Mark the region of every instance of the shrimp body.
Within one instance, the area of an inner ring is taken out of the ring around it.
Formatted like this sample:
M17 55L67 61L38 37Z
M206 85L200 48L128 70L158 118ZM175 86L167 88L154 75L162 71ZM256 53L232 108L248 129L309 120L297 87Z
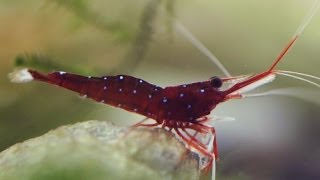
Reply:
M220 90L223 80L218 77L214 77L206 81L167 87L163 88L149 83L143 80L130 76L125 75L94 77L89 77L63 72L55 72L47 74L43 74L35 70L24 69L19 71L20 75L23 74L31 80L33 79L65 88L78 93L82 96L92 99L96 101L116 107L145 116L156 121L154 124L145 124L139 123L133 126L154 126L161 125L170 129L174 129L181 138L191 147L210 159L206 167L211 167L213 157L218 157L215 133L215 129L204 124L208 120L207 116L218 104L226 100L230 99L227 92ZM206 134L211 133L214 137L213 144L213 150L208 150L206 145L196 139L195 135L191 135L187 130L192 130L197 133ZM182 131L187 134L182 134Z
M97 77L87 77L69 73L61 72L55 72L45 75L33 70L28 70L34 79L63 87L72 91L78 92L82 96L87 97L96 101L124 109L128 111L137 113L157 121L157 123L161 124L165 123L167 127L177 127L175 122L182 123L197 123L197 119L198 119L207 115L215 108L218 103L222 102L225 98L225 94L223 91L219 91L219 87L214 84L210 80L206 81L163 88L149 83L143 80L130 76L124 75ZM219 81L219 79L214 79L214 81Z

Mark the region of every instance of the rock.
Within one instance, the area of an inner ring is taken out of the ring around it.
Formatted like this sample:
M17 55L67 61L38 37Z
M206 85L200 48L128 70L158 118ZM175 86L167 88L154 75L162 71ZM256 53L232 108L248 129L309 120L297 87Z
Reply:
M31 179L78 179L102 180L109 179L150 179L154 180L161 179L199 179L200 174L197 161L187 149L170 133L162 129L139 128L127 131L127 129L118 127L105 122L97 121L88 121L81 123L60 127L44 135L15 145L0 153L0 179L22 179L26 180Z

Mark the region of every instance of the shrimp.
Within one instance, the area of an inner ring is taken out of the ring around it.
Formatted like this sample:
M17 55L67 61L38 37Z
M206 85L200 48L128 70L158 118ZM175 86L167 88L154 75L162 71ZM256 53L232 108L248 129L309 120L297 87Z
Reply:
M299 27L294 35L289 42L270 66L270 67L260 73L255 74L232 77L221 63L215 63L220 67L227 77L222 77L214 76L206 80L192 83L166 87L161 87L147 82L141 79L126 75L95 77L87 77L75 74L60 71L44 74L32 69L24 69L15 71L9 75L13 82L28 82L32 80L40 81L59 86L78 93L95 101L116 107L145 116L147 118L131 127L137 127L142 126L151 127L160 126L176 133L185 143L190 149L198 152L206 158L205 162L202 164L201 169L208 171L214 166L214 162L218 157L218 149L215 128L207 124L211 119L208 116L213 109L219 104L232 99L239 99L254 96L259 96L259 94L245 94L245 93L263 85L271 82L275 79L276 75L283 75L299 79L320 87L320 85L303 77L309 77L319 80L319 77L296 72L277 70L276 68L283 58L295 43L320 6L320 1L316 1L309 13ZM196 48L208 55L212 59L216 58L207 52L205 47L192 36L184 27L180 22L176 21L176 26ZM205 136L210 135L209 142L204 142L197 137L198 134ZM149 119L156 121L151 124L145 122ZM222 85L229 85L226 87Z

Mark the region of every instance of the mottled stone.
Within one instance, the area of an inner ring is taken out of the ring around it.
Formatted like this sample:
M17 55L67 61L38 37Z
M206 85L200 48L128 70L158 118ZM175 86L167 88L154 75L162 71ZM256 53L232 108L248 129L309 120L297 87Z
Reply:
M140 128L129 130L112 125L109 123L98 121L89 121L81 123L60 127L41 136L15 145L0 153L0 179L91 179L150 179L154 180L161 179L199 179L200 175L197 162L192 156L190 152L170 133L162 129Z

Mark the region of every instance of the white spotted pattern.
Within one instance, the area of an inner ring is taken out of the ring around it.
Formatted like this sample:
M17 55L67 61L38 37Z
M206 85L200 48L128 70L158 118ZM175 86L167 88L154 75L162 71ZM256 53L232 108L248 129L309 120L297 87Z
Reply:
M85 99L86 97L87 99L87 95L85 94L80 96L82 97L81 98Z
M165 96L162 101L164 102L162 103L167 103L168 100Z

